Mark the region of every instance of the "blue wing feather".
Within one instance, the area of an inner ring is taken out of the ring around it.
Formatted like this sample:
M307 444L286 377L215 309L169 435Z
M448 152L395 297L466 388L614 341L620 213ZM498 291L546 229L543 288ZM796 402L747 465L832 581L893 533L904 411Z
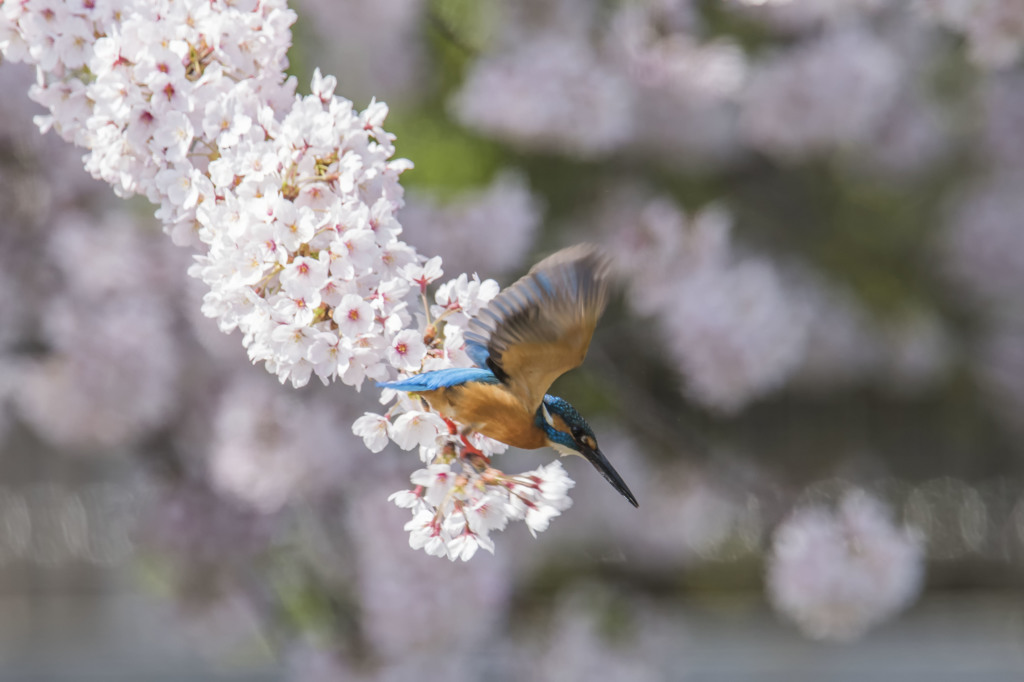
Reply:
M451 368L421 373L395 381L378 383L378 387L395 389L410 392L424 392L459 385L470 382L498 383L497 377L489 370L474 367L470 368Z
M467 339L465 343L465 350L467 354L478 368L487 369L487 361L490 357L490 353L485 345L477 341Z

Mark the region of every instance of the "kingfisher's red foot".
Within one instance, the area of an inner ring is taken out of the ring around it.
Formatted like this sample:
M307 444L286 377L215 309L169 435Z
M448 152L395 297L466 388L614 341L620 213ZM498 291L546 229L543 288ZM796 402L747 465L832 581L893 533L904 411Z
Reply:
M490 469L490 458L484 455L474 448L468 447L472 448L463 451L463 459L468 462L478 471L484 471Z
M484 456L482 452L470 443L465 434L461 434L460 437L462 442L464 446L465 451L471 454L482 456Z
M450 419L446 417L441 417L447 426L449 430L449 435L454 435L458 433L458 429L455 423ZM463 437L464 442L466 437Z
M464 446L463 457L472 461L477 468L485 468L490 466L491 459L480 450L471 444L468 440L466 434L461 434L460 436Z

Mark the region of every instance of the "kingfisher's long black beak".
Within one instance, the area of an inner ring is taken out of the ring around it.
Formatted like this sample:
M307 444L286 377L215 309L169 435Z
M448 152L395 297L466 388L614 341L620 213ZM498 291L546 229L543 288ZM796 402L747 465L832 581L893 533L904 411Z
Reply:
M599 449L591 449L583 446L581 454L598 470L607 481L631 503L634 507L638 507L638 502L626 484L618 473Z

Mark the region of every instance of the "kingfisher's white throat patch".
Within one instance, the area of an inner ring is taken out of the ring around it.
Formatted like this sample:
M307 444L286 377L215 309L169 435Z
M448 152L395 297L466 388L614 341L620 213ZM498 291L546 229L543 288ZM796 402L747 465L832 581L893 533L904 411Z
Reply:
M562 456L572 455L583 456L581 453L557 442L549 441L549 446L556 450Z

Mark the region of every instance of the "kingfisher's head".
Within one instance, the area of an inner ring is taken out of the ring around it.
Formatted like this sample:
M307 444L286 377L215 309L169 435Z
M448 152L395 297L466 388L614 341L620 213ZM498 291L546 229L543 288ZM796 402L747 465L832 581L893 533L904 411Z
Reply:
M620 476L600 450L594 432L575 408L565 400L557 396L545 395L536 415L537 424L545 433L548 444L562 455L580 455L592 463L595 467L634 507L638 506L637 501Z

